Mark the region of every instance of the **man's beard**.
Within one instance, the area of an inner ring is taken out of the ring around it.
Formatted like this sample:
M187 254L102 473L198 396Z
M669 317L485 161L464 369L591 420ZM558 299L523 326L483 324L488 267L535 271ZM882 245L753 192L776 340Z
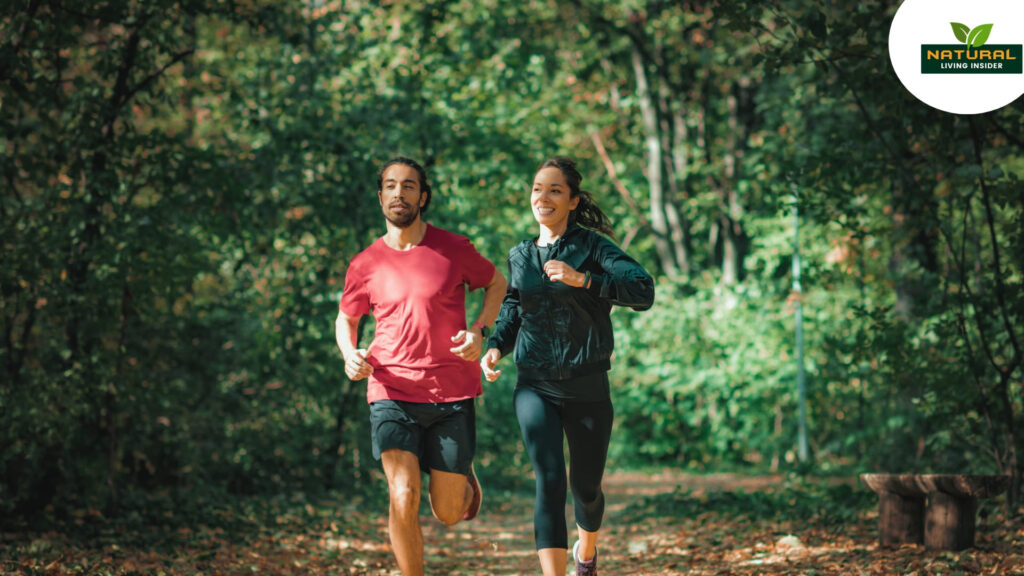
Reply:
M406 204L407 210L405 214L397 215L392 215L390 212L390 208L386 207L382 210L387 221L399 228L408 228L411 224L415 222L420 212L419 206L414 204Z

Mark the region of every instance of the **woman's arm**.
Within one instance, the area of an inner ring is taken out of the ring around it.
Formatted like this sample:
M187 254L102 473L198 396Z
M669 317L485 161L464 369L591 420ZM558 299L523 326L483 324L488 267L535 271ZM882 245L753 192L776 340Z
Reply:
M588 291L595 296L608 300L611 304L629 307L639 311L649 309L654 303L654 283L652 278L643 267L612 242L600 237L594 247L594 257L603 271L591 275L591 282Z

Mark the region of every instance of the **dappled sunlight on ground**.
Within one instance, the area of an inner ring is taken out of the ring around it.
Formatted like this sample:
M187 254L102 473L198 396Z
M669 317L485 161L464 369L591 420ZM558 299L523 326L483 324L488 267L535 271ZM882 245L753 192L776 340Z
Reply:
M1024 574L1024 517L1005 523L1000 512L990 505L979 520L976 548L956 553L927 550L918 545L885 550L876 544L877 511L857 481L806 481L796 491L783 476L692 475L663 471L649 474L633 473L611 474L605 484L609 508L599 544L601 575L719 576L792 575L906 575L927 576ZM133 574L191 575L195 574L398 575L387 538L385 509L347 500L277 508L264 515L224 520L227 527L192 526L169 529L156 526L129 532L101 524L91 529L93 537L57 532L3 532L0 551L0 575ZM533 543L531 494L487 492L479 518L448 528L428 515L422 516L427 573L450 576L539 574ZM857 500L858 506L835 506L834 493ZM840 492L813 492L819 486L840 486ZM565 509L571 525L571 506Z

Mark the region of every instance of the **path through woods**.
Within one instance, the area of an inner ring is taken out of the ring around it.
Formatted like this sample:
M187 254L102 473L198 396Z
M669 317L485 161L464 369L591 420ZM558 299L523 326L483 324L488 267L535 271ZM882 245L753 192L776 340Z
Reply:
M667 472L656 474L614 474L606 479L608 509L600 543L600 575L678 575L708 576L799 575L888 575L939 576L1024 574L1024 518L1006 523L996 504L983 505L978 525L977 548L957 553L929 551L917 546L881 550L875 543L877 514L865 498L866 488L853 481L827 483L831 489L809 495L786 488L784 478L771 476L750 477L727 475L695 476ZM181 522L182 510L166 510L167 524L130 527L99 520L97 511L84 511L71 531L4 530L0 553L0 574L216 575L220 574L398 576L388 547L384 508L358 501L303 503L300 498L246 513L234 507L218 511L221 521ZM529 494L488 494L480 518L448 529L429 517L423 517L428 575L538 575L532 536L532 500ZM838 505L837 496L862 503L852 508Z

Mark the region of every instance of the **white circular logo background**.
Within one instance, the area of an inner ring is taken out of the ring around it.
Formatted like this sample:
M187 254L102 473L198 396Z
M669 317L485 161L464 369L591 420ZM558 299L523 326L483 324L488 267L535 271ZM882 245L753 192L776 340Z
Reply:
M985 24L993 24L987 44L1024 44L1024 0L906 0L899 7L891 25L889 40L889 54L894 69L901 82L918 99L933 107L946 112L960 114L977 114L997 109L1012 103L1024 93L1024 74L1001 74L983 73L961 74L921 74L922 44L959 44L951 23L962 23L971 28Z

